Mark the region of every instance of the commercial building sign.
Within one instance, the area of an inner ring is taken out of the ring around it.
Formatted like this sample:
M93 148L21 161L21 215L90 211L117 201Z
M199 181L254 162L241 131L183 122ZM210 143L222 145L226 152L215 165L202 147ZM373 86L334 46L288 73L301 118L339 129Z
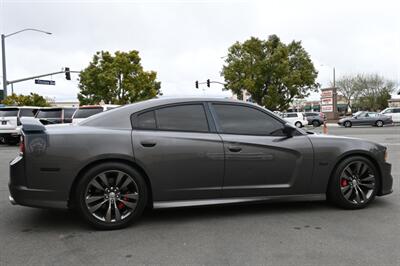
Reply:
M332 98L333 96L333 91L331 90L325 90L321 92L321 98Z
M321 101L322 105L333 105L333 99L332 97L330 98L322 98Z
M326 106L321 106L321 111L324 112L333 112L333 105L324 105Z

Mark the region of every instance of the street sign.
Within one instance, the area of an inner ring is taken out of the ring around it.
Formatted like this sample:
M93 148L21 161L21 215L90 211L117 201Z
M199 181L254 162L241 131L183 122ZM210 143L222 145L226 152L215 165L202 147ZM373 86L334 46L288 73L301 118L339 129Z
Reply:
M55 85L55 81L51 80L47 80L35 79L35 84L46 85Z

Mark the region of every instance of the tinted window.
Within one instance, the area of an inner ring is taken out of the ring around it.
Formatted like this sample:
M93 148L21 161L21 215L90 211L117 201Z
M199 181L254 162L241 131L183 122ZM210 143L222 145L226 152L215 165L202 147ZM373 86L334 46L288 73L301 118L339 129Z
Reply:
M61 109L42 109L44 110L39 110L36 117L39 118L61 118Z
M18 114L18 109L16 108L1 108L0 111L0 117L15 116L19 115Z
M156 110L157 122L158 129L167 130L189 131L204 132L208 132L209 129L203 105L196 104L194 105L186 105L169 107L163 108Z
M241 134L260 135L272 135L281 134L282 124L278 121L263 112L256 109L244 106L231 105L219 104L213 104L214 109L217 115L220 127L223 133Z
M395 113L400 113L400 108L396 108L392 111Z
M37 111L37 109L28 109L24 108L20 110L20 112L19 116L22 117L34 117Z
M293 117L297 117L297 114L295 113L289 113L285 115L287 116L285 117L290 117L288 118Z
M156 124L154 111L150 111L138 115L137 118L137 127L143 129L154 129L156 128Z
M65 109L64 110L64 118L72 118L73 115L76 109L74 108L67 108Z
M102 112L103 110L103 108L99 107L101 108L80 108L75 112L74 117L75 118L86 118L98 113Z

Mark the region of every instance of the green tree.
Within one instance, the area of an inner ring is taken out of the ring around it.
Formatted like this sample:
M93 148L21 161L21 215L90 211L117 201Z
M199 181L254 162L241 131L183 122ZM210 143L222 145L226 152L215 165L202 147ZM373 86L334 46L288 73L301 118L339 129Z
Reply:
M94 56L88 67L81 72L79 76L79 85L80 91L78 98L81 104L99 104L102 100L106 103L119 104L125 104L152 98L160 94L160 82L156 81L157 72L151 71L144 71L142 66L138 51L122 52L118 51L113 55L106 51L97 52Z
M283 44L276 35L270 35L267 41L252 37L242 43L237 42L230 47L221 74L225 80L225 88L235 93L241 100L244 90L251 94L252 99L257 103L272 110L284 110L288 108L290 103L296 98L303 98L309 95L310 91L317 91L319 85L316 80L318 74L308 54L302 46L300 42L293 41L288 44Z
M32 106L45 107L50 106L49 102L42 96L35 93L30 93L29 95L25 95L19 94L21 95L13 94L8 96L4 99L2 103L6 105L28 106Z
M364 110L377 111L385 109L388 105L388 101L395 88L395 82L387 79L377 74L358 74L355 78L356 87L358 92L357 108Z
M353 110L353 104L357 103L359 95L360 95L359 87L357 81L357 77L353 75L346 75L336 80L336 85L338 92L346 98L347 104L350 109ZM332 82L330 86L333 86Z

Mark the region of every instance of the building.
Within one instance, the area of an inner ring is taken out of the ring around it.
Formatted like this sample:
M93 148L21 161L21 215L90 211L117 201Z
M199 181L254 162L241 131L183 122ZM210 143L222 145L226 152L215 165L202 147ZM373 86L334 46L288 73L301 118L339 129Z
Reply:
M393 99L389 99L388 102L388 106L391 107L400 107L400 98L395 98Z

